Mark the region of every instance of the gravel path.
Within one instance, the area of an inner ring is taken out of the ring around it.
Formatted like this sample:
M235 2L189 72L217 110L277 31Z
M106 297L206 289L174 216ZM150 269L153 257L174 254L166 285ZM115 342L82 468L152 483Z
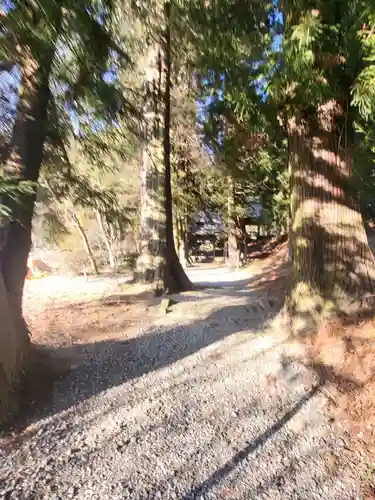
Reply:
M266 307L250 307L259 302L255 293L242 288L242 274L236 286L189 293L180 296L171 313L155 318L152 327L120 340L109 340L78 348L85 349L85 362L56 384L52 406L41 420L29 427L26 437L10 447L3 446L0 458L1 471L0 498L21 500L58 499L116 500L123 499L205 499L293 499L346 500L357 498L352 480L345 467L345 435L339 426L330 420L326 411L326 397L316 376L292 358L296 348L288 343L285 333L265 327L265 319L274 313Z

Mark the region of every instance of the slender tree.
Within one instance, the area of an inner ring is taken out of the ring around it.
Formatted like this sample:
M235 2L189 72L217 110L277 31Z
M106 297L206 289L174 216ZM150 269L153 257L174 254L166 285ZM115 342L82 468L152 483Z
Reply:
M235 208L235 189L233 179L231 176L228 176L227 188L228 192L227 211L228 226L227 230L228 234L227 242L228 264L229 268L235 268L237 264L237 243L236 228L234 208Z
M166 224L165 268L164 275L164 285L170 294L191 289L192 285L185 272L177 255L173 233L173 212L172 201L171 178L171 98L172 76L172 57L171 34L171 4L167 1L165 4L165 13L166 25L163 43L164 61L164 93L163 97L164 105L164 122L163 141L164 163L164 196Z
M69 214L69 218L73 226L77 231L82 241L89 260L94 274L98 274L99 272L97 264L87 236L85 231L77 215L73 210Z
M95 209L95 212L102 239L103 239L108 255L109 263L112 270L115 271L116 269L116 260L115 253L113 249L113 244L110 232L110 228L106 227L103 213L100 209Z

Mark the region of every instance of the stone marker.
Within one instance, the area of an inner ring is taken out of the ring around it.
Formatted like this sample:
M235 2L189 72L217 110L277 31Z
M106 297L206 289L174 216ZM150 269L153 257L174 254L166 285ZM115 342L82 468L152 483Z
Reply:
M169 311L170 313L170 308L174 305L178 303L172 299L168 297L164 298L163 298L161 302L161 308L165 313L166 315Z

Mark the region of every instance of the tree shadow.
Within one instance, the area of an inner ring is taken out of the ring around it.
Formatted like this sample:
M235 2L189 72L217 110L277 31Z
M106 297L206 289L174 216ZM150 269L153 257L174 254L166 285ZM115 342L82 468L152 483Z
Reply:
M243 304L223 307L216 310L203 319L188 324L161 327L152 326L145 332L123 340L103 340L87 343L77 343L67 346L58 347L52 350L51 357L69 362L69 370L55 382L55 388L65 396L57 401L46 400L44 391L41 395L32 394L32 403L18 424L22 426L25 420L36 420L65 410L107 390L156 370L162 369L234 334L247 331L251 333L262 330L267 322L278 313L283 302L283 296L269 308L253 307L257 292L253 290ZM85 329L97 329L98 325L88 323ZM78 310L85 314L84 305L79 303ZM226 291L220 290L226 295Z
M321 386L319 382L308 391L297 403L269 428L236 454L228 461L203 482L190 491L182 497L182 500L192 500L198 498L203 498L201 497L235 470L240 463L246 459L260 447L262 446L286 425L301 409L317 392Z
M358 416L363 421L363 425L368 424L373 420L373 392L375 381L375 365L374 346L375 340L373 323L351 323L352 319L345 318L334 323L329 323L321 328L311 338L305 339L306 353L304 364L308 369L312 369L325 384L331 386L336 394L337 398L334 402L336 406L348 409L350 414L349 419L358 420ZM373 428L371 424L367 429Z
M296 404L272 425L247 445L230 458L226 463L216 470L202 482L186 493L182 498L184 500L191 500L205 498L207 494L221 483L229 476L244 462L248 460L249 456L262 447L280 431L315 395L333 381L340 384L340 389L350 392L358 389L360 386L356 380L348 376L338 374L323 364L316 363L314 364L307 364L308 368L313 369L317 377L314 385L300 398ZM294 470L293 462L289 467L283 468L282 472L273 475L266 481L259 484L254 492L254 499L276 486L279 487L278 483L284 479L289 472ZM296 362L295 358L289 357L285 357L281 362L282 370L288 370L289 365ZM333 470L329 474L336 474Z

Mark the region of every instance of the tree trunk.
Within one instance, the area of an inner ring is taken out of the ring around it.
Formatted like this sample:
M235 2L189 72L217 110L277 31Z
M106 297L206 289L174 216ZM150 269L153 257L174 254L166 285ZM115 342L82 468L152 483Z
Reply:
M1 324L0 349L0 425L7 421L18 410L19 400L17 391L21 383L22 375L26 372L29 353L29 339L27 333L24 328L20 328L18 320L15 315L10 302L7 288L6 288L2 274L0 272L0 310Z
M179 253L181 238L181 235L180 230L181 230L180 219L176 205L175 204L175 209L173 214L174 216L174 221L173 226L174 230L173 235L174 233L174 239L175 247L178 252ZM180 253L179 258L181 263L183 262L181 259Z
M182 221L183 230L184 234L184 243L185 259L187 263L188 266L191 266L193 264L190 256L190 250L188 234L188 219L186 214Z
M293 241L292 232L292 222L291 205L290 203L287 218L287 223L288 245L288 258L287 256L288 261L292 261L293 257L293 252L292 239ZM294 143L293 138L293 132L291 128L290 135L287 125L285 129L289 135L288 146L288 171L289 185L291 189L293 183L292 172L293 174L291 147ZM292 197L292 192L291 195Z
M181 264L184 268L188 266L187 252L185 240L182 238L181 240L180 238L179 249L179 259L181 263Z
M177 237L176 239L178 243L179 257L181 264L184 268L187 267L188 263L186 244L186 234L182 217L179 214L176 219L176 227Z
M73 213L71 213L70 216L71 221L73 225L76 229L81 238L86 252L92 268L94 274L99 274L97 264L92 251L86 234L83 227L80 222L77 216Z
M189 253L188 237L187 218L186 216L182 217L180 215L177 219L177 227L180 227L178 232L179 236L178 240L179 256L180 261L184 267L192 266L192 262Z
M108 258L110 266L113 271L116 271L116 261L114 253L112 247L111 240L105 228L103 218L103 214L98 210L99 209L95 210L98 224L99 226L103 242L104 242L108 254Z
M159 287L163 275L164 259L164 243L162 233L162 196L161 167L160 112L160 101L159 96L160 90L161 60L160 47L157 47L150 51L147 71L149 79L146 83L148 87L145 109L145 127L143 143L141 152L140 171L141 193L140 230L139 255L136 266L136 279L147 282L154 283ZM152 103L150 97L152 95Z
M25 192L19 194L17 201L6 195L0 202L10 210L11 216L0 220L0 307L2 323L0 357L0 422L8 417L18 406L20 393L18 389L29 367L30 343L28 328L23 317L22 302L24 283L27 270L27 260L31 245L32 220L35 201L35 189L33 194ZM20 76L20 87L23 93L19 97L9 150L3 169L5 179L17 184L23 181L34 183L38 180L43 154L43 148L47 130L47 111L50 99L49 80L54 54L54 46L52 42L38 61L34 59L26 46L20 45L17 63ZM61 8L56 8L55 27L57 31L60 24ZM38 63L43 59L43 67Z
M228 203L227 207L228 211L228 266L231 268L235 268L237 265L237 244L236 229L236 225L234 217L234 184L232 176L228 176Z
M349 144L351 137L349 117L345 115L344 108L335 101L328 101L319 107L314 121L302 123L289 122L289 142L291 158L291 238L294 279L293 286L287 304L295 323L297 332L314 327L327 315L346 313L357 299L373 292L373 286L375 275L374 256L369 248L356 194L351 185L351 153ZM342 138L337 132L337 123L344 115L346 119L346 137Z
M139 252L139 256L137 262L137 278L141 281L152 282L154 278L153 259L151 251L150 241L152 232L152 226L151 209L152 205L150 196L151 196L149 185L150 165L150 160L144 145L141 152L140 173L141 206L140 207L140 229Z
M136 275L139 280L151 283L155 282L157 286L162 277L164 262L163 250L164 244L162 237L161 205L162 201L160 174L158 170L158 158L156 141L151 139L149 147L153 153L153 160L151 157L151 152L144 146L142 150L142 155L140 171L141 181L141 202L140 225L139 255L136 267Z
M176 293L187 290L192 289L192 284L186 274L177 256L174 240L173 231L173 213L171 183L171 160L170 162L171 148L170 132L171 122L171 69L172 57L171 44L170 13L171 5L168 1L165 3L166 25L164 44L165 84L163 97L164 103L164 129L163 140L164 162L165 173L164 182L165 222L166 237L165 258L164 286L168 293Z
M38 178L43 154L43 146L46 133L46 127L47 109L49 101L48 75L36 66L36 62L28 58L24 62L24 67L20 68L23 93L17 108L10 149L10 154L4 166L4 178L17 184L21 181L36 182ZM24 281L27 269L27 260L31 245L31 239L32 221L35 198L35 194L20 193L18 203L10 197L5 197L1 202L11 210L11 218L3 218L0 223L1 241L1 251L0 258L1 270L8 295L8 300L15 314L18 318L17 322L24 325L23 330L23 335L28 338L27 329L22 318L22 300Z

